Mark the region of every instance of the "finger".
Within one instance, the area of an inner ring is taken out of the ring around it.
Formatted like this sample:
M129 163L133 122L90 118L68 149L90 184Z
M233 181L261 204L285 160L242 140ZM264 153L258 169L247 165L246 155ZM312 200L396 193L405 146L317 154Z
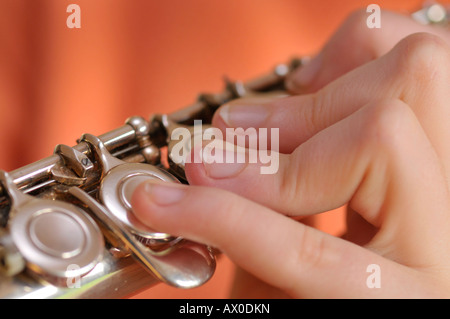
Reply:
M441 258L443 246L435 245L428 246L435 238L437 231L444 238L449 239L448 201L446 192L447 186L440 161L415 115L404 102L396 99L369 104L345 119L329 127L298 147L291 155L280 155L278 173L265 175L260 173L261 164L239 163L209 163L205 161L201 164L192 163L186 166L186 173L191 184L211 185L232 191L288 215L311 214L332 210L348 203L369 222L377 228L384 227L376 234L380 242L393 242L405 252L411 247L422 248L409 263L426 263ZM408 232L412 235L397 239L394 235ZM420 243L415 242L417 238L421 238Z
M386 296L398 296L402 291L402 285L409 280L416 280L419 276L417 272L396 264L360 247L320 232L231 193L211 188L180 185L165 183L149 183L137 187L132 199L133 211L141 221L153 228L217 247L238 265L262 280L296 297L373 297L386 293ZM376 264L382 269L384 278L382 289L368 289L366 283L368 275L366 271L369 264Z
M367 23L368 13L364 10L359 10L352 14L342 25L326 44L322 50L307 64L295 72L286 80L286 84L292 93L307 93L314 92L351 70L383 55L393 48L400 40L413 33L424 32L437 35L450 42L450 36L448 30L440 26L424 25L413 20L410 16L383 10L380 14L382 24L380 28L368 28Z
M212 124L224 131L228 128L263 128L279 130L279 152L290 153L298 146L325 128L343 119L371 101L377 99L392 98L402 100L409 105L416 114L435 148L440 156L450 162L450 149L445 141L450 140L450 127L447 120L450 116L450 109L447 102L450 98L450 93L446 84L450 82L450 47L438 37L427 34L415 34L404 39L396 47L383 57L362 66L343 76L316 93L269 100L249 101L242 104L238 101L225 105L216 113Z

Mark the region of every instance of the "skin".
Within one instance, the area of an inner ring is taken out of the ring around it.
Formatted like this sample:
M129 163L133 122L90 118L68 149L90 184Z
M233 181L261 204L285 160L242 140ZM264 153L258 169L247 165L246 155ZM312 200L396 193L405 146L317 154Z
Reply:
M361 11L350 16L309 65L293 74L286 80L293 96L281 98L238 100L222 107L215 115L213 125L223 130L229 127L280 128L279 169L276 174L262 175L259 170L262 164L243 164L193 163L185 165L190 186L161 183L148 183L138 186L133 197L133 210L141 221L153 228L216 247L242 268L234 296L253 296L254 287L261 286L259 297L289 296L296 298L425 298L450 297L450 257L447 253L450 240L450 146L449 106L450 58L449 36L446 29L419 25L407 17L382 11L382 29L368 29L365 25L366 13ZM348 204L348 232L341 238L326 234L297 220L336 208ZM382 277L381 287L373 290L366 285L367 267L372 264L379 265Z

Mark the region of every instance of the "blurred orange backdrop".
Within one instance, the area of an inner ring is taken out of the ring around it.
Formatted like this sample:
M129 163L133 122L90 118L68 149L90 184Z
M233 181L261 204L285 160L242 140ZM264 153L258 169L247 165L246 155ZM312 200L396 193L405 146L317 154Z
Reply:
M0 0L0 168L9 171L38 160L51 154L55 145L61 143L71 145L84 133L101 134L122 125L125 119L133 114L148 117L153 113L163 113L176 110L192 103L199 92L217 92L223 89L222 79L225 74L232 79L245 80L266 72L277 63L286 61L293 56L309 55L317 52L348 14L357 8L364 8L374 1L242 0L172 0L165 1L143 0L39 0ZM213 279L203 287L186 291L158 285L132 297L136 298L226 298L229 294L234 267L224 256L219 262L217 273ZM421 7L422 1L399 0L381 1L376 2L383 9L410 12ZM73 2L81 7L81 29L70 29L66 26L67 6ZM337 232L344 225L340 214L328 214L321 221L321 228L329 232Z

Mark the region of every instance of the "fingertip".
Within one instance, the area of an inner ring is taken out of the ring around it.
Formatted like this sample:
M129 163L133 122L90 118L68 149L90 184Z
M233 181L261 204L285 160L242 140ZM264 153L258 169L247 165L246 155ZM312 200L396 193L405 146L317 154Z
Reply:
M210 184L210 179L208 178L205 170L203 164L199 163L186 163L185 166L185 174L189 184L194 185L206 185Z
M226 128L228 127L226 115L227 113L228 115L227 108L229 107L228 103L219 107L214 114L211 121L211 125L219 129L224 133Z
M294 95L302 93L302 88L298 86L295 80L294 75L295 74L290 74L285 80L285 84L284 84L287 90L290 94Z
M203 155L202 157L204 145L196 145L194 144L189 157L190 160L185 162L184 169L186 178L190 185L211 185L212 181L210 179L207 175L205 168L203 164Z
M185 198L187 191L184 185L169 182L157 181L149 181L138 185L132 195L131 200L132 213L144 224L152 228L159 228L162 226L166 226L164 221L168 219L164 216L174 210L166 209L173 205L174 206ZM164 225L161 225L163 221Z
M201 145L195 146L191 152L190 161L185 164L185 174L190 184L211 185L223 184L221 180L230 180L238 176L246 168L248 163L245 160L245 149L239 148L234 145L224 141L220 141L216 142L212 142L206 145Z
M147 225L150 226L152 220L151 215L154 210L150 209L152 206L152 202L149 197L147 187L148 189L148 181L137 186L132 195L131 200L132 213L142 222Z
M288 76L285 81L285 85L287 89L290 93L299 94L310 93L311 89L319 75L323 64L323 54L319 53L318 55L311 59L305 61L306 63L297 69Z

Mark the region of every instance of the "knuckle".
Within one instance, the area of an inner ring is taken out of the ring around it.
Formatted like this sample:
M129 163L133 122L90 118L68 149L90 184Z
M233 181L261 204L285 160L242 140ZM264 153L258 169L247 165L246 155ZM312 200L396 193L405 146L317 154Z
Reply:
M406 103L398 99L387 99L370 104L366 110L368 113L363 124L364 127L360 136L360 142L372 149L383 150L389 153L398 151L406 138L408 138L409 134L417 125L417 120L413 111Z
M397 66L397 72L404 78L412 80L421 84L428 84L432 79L436 80L437 76L446 74L449 69L450 53L447 43L441 37L427 33L416 33L405 38L395 47L396 57L395 61ZM407 84L412 84L409 80Z

